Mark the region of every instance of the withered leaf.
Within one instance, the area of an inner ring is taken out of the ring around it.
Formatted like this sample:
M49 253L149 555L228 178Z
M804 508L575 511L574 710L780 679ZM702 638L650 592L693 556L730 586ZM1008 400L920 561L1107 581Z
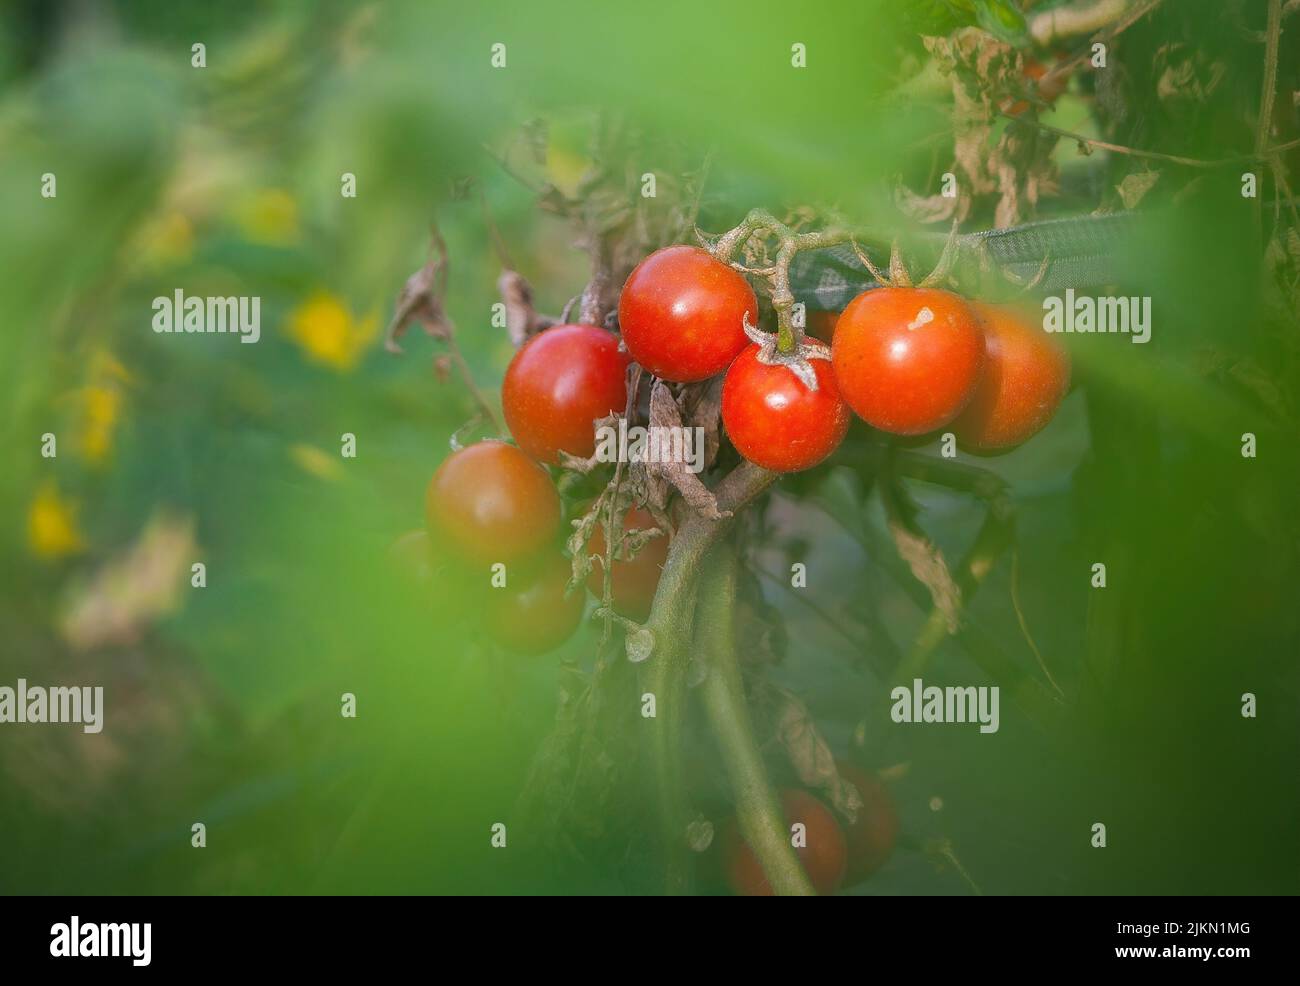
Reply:
M928 588L935 606L944 614L950 632L955 634L960 624L961 593L952 577L942 553L930 539L891 517L889 524L889 529L901 558L907 563L913 575Z
M707 381L686 387L683 392L683 406L686 410L687 424L692 428L699 428L703 430L705 453L703 461L705 470L710 468L716 460L721 444L721 396L724 377L720 376Z
M397 297L395 313L386 333L385 348L392 353L398 353L402 351L397 341L406 331L412 319L418 321L430 336L440 339L448 339L454 330L446 314L439 294L441 277L445 261L435 257L410 276Z
M537 313L534 305L532 288L527 279L516 271L504 269L498 279L498 291L505 307L507 331L513 345L518 348L530 337L553 323Z
M895 189L895 204L904 215L920 223L932 223L952 220L953 218L964 219L967 208L958 209L964 203L969 203L970 197L937 195L921 196L900 182Z
M1134 209L1160 178L1160 172L1148 169L1140 172L1135 172L1126 176L1116 188L1126 209Z
M768 682L766 698L770 701L775 734L802 783L809 787L822 790L833 807L851 824L855 819L863 803L855 787L840 777L832 750L820 733L806 705L794 693Z
M649 462L645 463L648 473L666 479L680 492L685 502L697 513L709 519L717 519L730 514L719 510L715 497L695 474L687 468L687 462ZM680 409L671 391L663 381L656 379L651 390L650 411L650 429L667 429L666 434L683 426Z

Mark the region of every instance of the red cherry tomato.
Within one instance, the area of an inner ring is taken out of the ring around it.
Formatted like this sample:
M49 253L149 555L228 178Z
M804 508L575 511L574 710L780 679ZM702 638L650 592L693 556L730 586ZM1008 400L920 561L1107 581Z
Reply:
M643 621L649 614L657 588L660 575L668 554L669 540L666 535L647 541L631 560L614 559L611 571L611 588L614 608L629 619ZM659 526L651 514L642 508L632 508L623 519L624 531L647 529ZM601 600L604 590L604 570L598 562L588 577L588 586L595 597ZM606 545L602 523L596 527L588 543L588 554L604 557Z
M793 472L811 468L825 459L843 440L850 422L849 408L840 397L830 362L822 359L809 360L818 381L818 390L812 392L787 366L763 364L758 358L760 347L752 344L737 357L726 374L722 395L721 412L725 430L738 451L753 463L777 472Z
M854 824L845 829L848 852L847 878L850 883L861 881L880 868L892 853L899 832L899 820L892 800L885 786L878 777L851 764L837 761L837 767L841 777L856 788L863 802Z
M994 452L1020 444L1043 428L1054 414L1069 388L1071 367L1067 354L1042 328L1032 315L1012 307L972 303L985 332L986 362L984 373L968 406L956 420L953 427L960 444L974 452Z
M818 895L834 894L845 874L847 849L844 834L830 810L812 795L798 789L787 789L780 792L783 814L788 827L800 822L804 826L805 844L795 850ZM773 892L757 857L740 836L735 820L731 819L724 828L722 845L728 882L736 894L747 896L772 896Z
M984 341L975 312L961 297L937 289L885 287L858 294L839 318L832 346L834 372L842 397L858 415L879 430L904 435L918 435L937 429L952 420L970 401L984 365Z
M506 586L489 590L487 613L491 635L503 648L517 654L536 655L555 649L572 635L582 618L585 606L584 595L579 588L565 597L565 587L571 575L571 566L562 555L547 555L532 567L506 567Z
M522 450L540 461L558 464L560 450L585 459L595 451L594 420L625 408L627 355L619 352L617 339L610 333L589 324L555 326L534 336L515 354L504 376L502 402L507 426Z
M648 371L670 382L702 381L723 371L748 342L742 323L747 312L751 324L757 324L757 298L743 275L702 249L690 246L672 246L651 254L634 269L623 288L619 308L619 326L626 346L634 359Z
M809 311L806 315L806 332L811 335L829 344L832 340L835 326L840 315L840 312L825 311Z
M524 560L555 540L561 521L561 503L546 471L516 447L490 439L453 452L437 469L426 491L426 522L435 546L446 544L463 558L486 564Z

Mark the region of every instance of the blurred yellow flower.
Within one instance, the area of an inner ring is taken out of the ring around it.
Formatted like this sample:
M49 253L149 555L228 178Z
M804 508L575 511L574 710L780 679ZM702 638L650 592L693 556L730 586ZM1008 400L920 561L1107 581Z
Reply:
M155 268L186 262L193 255L194 233L190 219L182 212L173 210L157 215L141 226L136 235L135 244L136 257L147 267Z
M92 465L101 465L111 453L114 436L121 416L123 401L122 384L130 382L130 374L111 352L99 350L90 359L89 383L79 392L79 417L78 428L79 450L83 458Z
M290 456L295 463L305 471L322 479L335 480L343 473L337 455L332 456L318 447L303 443L297 443L290 448Z
M114 386L91 385L83 393L84 422L80 433L80 450L84 458L92 464L100 464L106 459L112 447L112 441L122 402L121 392Z
M289 334L312 360L339 370L350 370L355 366L360 356L376 336L379 327L377 314L372 314L363 319L355 319L341 300L327 293L319 293L306 300L291 313L288 326Z
M252 241L281 246L294 244L299 238L299 216L297 203L289 193L280 189L261 189L244 202L237 212L237 221L244 235Z
M31 504L28 514L28 536L30 551L39 558L54 560L84 550L85 544L77 525L75 504L62 497L53 481L47 481L38 491Z

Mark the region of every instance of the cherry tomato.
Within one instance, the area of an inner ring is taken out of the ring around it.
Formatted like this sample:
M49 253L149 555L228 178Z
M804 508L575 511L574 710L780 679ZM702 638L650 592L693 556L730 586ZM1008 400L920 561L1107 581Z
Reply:
M748 343L742 323L747 312L750 323L757 324L758 306L755 294L742 274L698 247L678 245L652 253L634 269L623 287L619 308L619 324L625 345L634 359L648 371L668 381L687 382L701 381L722 372Z
M631 560L614 560L611 572L611 588L614 608L629 619L643 621L649 614L657 588L660 575L668 554L669 540L665 535L647 541ZM623 519L624 531L647 529L659 526L651 514L642 508L632 508ZM596 563L588 579L588 586L597 599L602 599L604 588L604 572L600 563ZM604 557L606 545L602 523L596 527L588 543L588 554Z
M825 459L843 440L850 422L849 408L840 396L829 360L810 359L819 387L812 392L788 366L767 365L759 361L760 346L752 344L737 357L725 376L721 402L723 424L734 446L748 460L776 472L793 472L811 468Z
M856 788L863 802L854 824L845 829L848 855L847 878L850 884L864 879L881 867L892 853L899 832L899 820L892 800L885 786L877 776L845 762L837 761L837 767L841 777Z
M807 311L806 316L806 333L827 343L832 341L835 326L841 313L830 311Z
M937 289L885 287L866 291L855 298L839 318L832 346L834 372L842 397L859 416L878 429L901 435L920 435L946 425L965 407L973 394L984 364L984 339L975 313L962 297Z
M805 844L795 849L818 895L830 895L837 889L845 874L847 849L844 834L830 810L812 795L798 789L785 789L779 793L784 817L789 827L801 822L804 826ZM732 818L725 827L722 835L727 879L735 894L747 896L772 896L773 892L757 857L740 836L736 822Z
M1041 430L1053 416L1068 390L1070 379L1070 362L1066 353L1041 327L1033 315L1012 307L972 303L985 333L986 361L984 373L969 404L953 424L954 430L963 447L979 452L993 452L1017 445Z
M625 375L629 357L619 351L618 340L610 333L589 324L554 326L533 337L516 353L505 374L502 391L502 403L508 428L522 450L540 461L557 464L560 450L582 458L592 456L595 447L594 420L625 408L627 395Z
M555 539L561 520L561 502L545 470L517 448L500 441L486 440L453 452L437 469L426 491L426 522L435 546L446 543L462 558L485 564L520 561L534 554Z
M489 589L487 612L490 634L505 650L524 655L537 655L555 649L572 635L582 618L585 606L584 594L579 589L565 596L565 587L572 573L568 560L558 554L544 556L532 567L507 567L505 587Z

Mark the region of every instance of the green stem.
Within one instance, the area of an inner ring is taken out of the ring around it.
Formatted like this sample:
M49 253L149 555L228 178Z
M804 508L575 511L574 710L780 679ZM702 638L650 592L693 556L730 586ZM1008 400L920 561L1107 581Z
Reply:
M699 604L700 623L696 633L697 650L708 665L708 674L701 688L703 702L733 789L739 832L757 857L775 895L815 895L815 891L790 842L789 833L776 793L771 786L753 728L735 650L733 619L736 588L736 558L734 546L725 542L714 550L707 561Z
M722 518L712 519L696 515L683 523L672 540L646 628L653 634L653 651L642 667L642 693L655 696L656 716L645 721L649 735L647 743L665 865L665 889L670 895L688 892L692 878L686 836L688 817L681 764L682 731L686 694L686 672L690 656L696 595L701 565L707 552L728 527L736 513L775 482L778 475L744 461L720 482L714 492Z

